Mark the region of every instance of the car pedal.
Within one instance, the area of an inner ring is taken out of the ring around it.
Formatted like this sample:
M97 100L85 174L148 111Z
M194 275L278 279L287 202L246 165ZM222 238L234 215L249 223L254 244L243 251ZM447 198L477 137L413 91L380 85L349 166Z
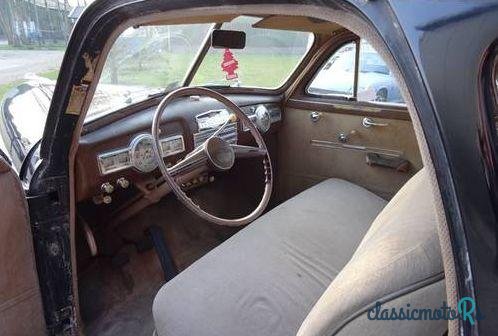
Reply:
M164 275L165 280L168 281L175 277L179 273L174 263L168 248L165 240L164 235L162 228L156 225L152 225L146 230L151 239L153 245L159 259Z
M82 224L82 228L84 233L85 239L87 243L91 256L93 257L97 256L98 252L98 249L96 240L94 234L87 221L80 215L78 215L78 221Z

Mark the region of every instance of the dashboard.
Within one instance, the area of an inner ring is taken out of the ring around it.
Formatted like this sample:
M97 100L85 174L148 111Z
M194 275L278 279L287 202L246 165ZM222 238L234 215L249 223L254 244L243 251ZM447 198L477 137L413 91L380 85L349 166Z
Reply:
M76 159L76 170L77 200L94 199L109 200L116 189L124 189L132 185L142 189L156 183L161 176L153 149L153 140L150 132L155 106L110 120L93 128L84 129ZM229 112L219 103L209 98L187 97L171 104L160 123L162 157L168 165L172 165L183 158L186 154L202 144L229 118ZM282 117L279 97L229 96L245 113L263 135L272 133L278 126ZM230 143L249 144L253 141L247 128L239 121L226 124L219 136Z

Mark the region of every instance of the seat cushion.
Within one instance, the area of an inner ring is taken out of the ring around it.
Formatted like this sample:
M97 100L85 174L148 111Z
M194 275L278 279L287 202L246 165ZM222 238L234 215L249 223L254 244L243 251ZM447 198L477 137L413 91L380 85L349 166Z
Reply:
M324 291L349 260L374 219L386 204L385 200L358 186L340 179L329 179L301 193L267 213L206 255L161 288L154 301L153 313L158 336L203 335L223 336L228 335L274 335L294 335L307 315Z

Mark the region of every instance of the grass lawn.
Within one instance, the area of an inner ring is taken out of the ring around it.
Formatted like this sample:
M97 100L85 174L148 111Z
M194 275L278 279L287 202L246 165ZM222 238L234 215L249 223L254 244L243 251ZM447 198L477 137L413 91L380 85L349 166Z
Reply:
M116 72L118 79L117 84L130 85L137 85L155 87L164 87L171 83L182 80L186 73L192 61L191 56L179 54L164 54L141 61L128 58L126 64L121 64ZM242 54L238 56L235 52L235 57L238 61L238 68L237 73L242 86L248 86L268 88L275 88L280 86L297 65L301 58L299 55L274 55ZM222 50L207 55L193 80L192 85L226 85L231 84L225 80L225 73L221 70ZM106 65L102 79L104 83L111 84L109 69Z
M163 54L139 59L128 58L117 69L118 84L125 85L135 85L161 88L176 81L182 81L192 62L192 56L181 54ZM235 57L238 61L238 68L237 72L241 86L247 86L267 88L275 88L281 85L299 63L301 57L297 55L284 55L238 54L234 51ZM221 69L222 51L218 50L207 55L193 80L192 85L230 85L225 79L225 74ZM9 90L24 81L20 80L0 85L0 98ZM38 76L56 80L59 72L57 69L37 74ZM106 63L101 79L102 83L111 84L109 69Z
M0 101L2 98L5 94L7 92L14 87L22 82L23 81L15 81L10 83L4 84L0 84Z
M0 45L0 50L65 50L66 48L66 44L61 44L47 43L49 44L39 45L34 45L36 44L30 45L15 46L7 45Z
M301 55L276 55L246 54L234 55L238 62L238 69L236 70L241 86L259 87L266 88L276 88L281 86L285 80L291 73L300 61ZM225 79L226 73L222 71L221 67L222 53L217 54L209 54L204 60L199 70L195 76L192 84L197 85L214 84L229 84Z
M59 70L53 70L45 72L36 74L41 77L47 78L51 80L56 80L58 76L59 72Z

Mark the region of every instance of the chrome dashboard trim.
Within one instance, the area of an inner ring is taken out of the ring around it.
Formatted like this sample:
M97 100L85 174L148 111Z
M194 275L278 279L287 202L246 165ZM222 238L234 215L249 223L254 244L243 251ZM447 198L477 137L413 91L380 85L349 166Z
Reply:
M130 158L130 149L129 147L127 148L123 148L99 154L97 157L98 165L101 175L105 175L123 170L132 167L131 161ZM128 153L128 159L130 160L128 165L124 165L117 167L109 169L105 169L103 160L109 157L115 156L123 153Z
M139 140L145 136L151 136L145 132L134 136L127 147L121 148L98 154L97 159L98 167L101 175L106 175L134 167L132 155L132 149L134 144ZM216 113L227 113L228 109L214 109L199 114L195 116L196 121L199 131L193 134L194 144L194 149L202 144L217 130L217 126L202 128L202 118L208 115L216 115ZM242 107L243 112L247 115L252 122L256 124L256 116L255 112L258 106L264 105L267 108L272 124L282 119L281 110L278 104L270 103L272 104L259 104ZM237 144L238 138L238 126L237 121L226 125L224 129L220 132L219 137L231 144ZM124 153L128 153L127 164L117 164L109 169L104 168L104 159ZM177 150L163 154L163 158L183 152L186 150L184 135L178 134L161 139L161 144L172 140L181 139L181 147ZM242 131L249 131L245 125L241 125Z
M160 139L161 147L161 151L163 158L166 157L174 155L185 151L185 143L184 139L182 135L175 135L169 137ZM177 140L175 139L180 139L181 141L181 149L179 149L175 151L171 151L165 154L163 151L162 143L168 142L172 140Z
M259 105L255 105L247 106L242 108L243 111L253 123L256 123L256 110L259 106L263 105L267 109L270 116L271 124L281 121L282 117L282 115L280 107L276 104L257 104ZM247 126L243 125L243 131L246 132L249 130Z
M237 143L238 136L237 123L233 122L226 125L224 129L220 132L218 136L228 142L233 144ZM209 129L204 129L199 132L194 134L193 139L194 137L194 148L196 148L204 143L218 128L211 128Z
M211 130L217 126L221 126L222 125L224 121L221 122L216 125L209 127L202 127L201 124L201 120L207 116L205 115L213 115L223 113L228 115L229 113L227 109L213 109L215 110L211 110L201 113L197 114L195 117L199 132L200 131L207 130Z
M98 154L97 157L98 167L101 175L106 175L120 171L130 168L135 168L133 164L132 155L132 151L134 144L138 142L141 139L148 136L150 137L150 134L145 133L141 133L133 137L128 147L117 149L111 151ZM103 160L109 157L115 156L124 153L128 153L128 164L124 164L114 168L110 169L104 168L104 164ZM165 154L163 152L163 158L171 156L185 151L185 141L183 135L179 134L160 139L161 145L161 150L163 149L162 144L172 140L181 139L181 148L177 150L169 152Z

